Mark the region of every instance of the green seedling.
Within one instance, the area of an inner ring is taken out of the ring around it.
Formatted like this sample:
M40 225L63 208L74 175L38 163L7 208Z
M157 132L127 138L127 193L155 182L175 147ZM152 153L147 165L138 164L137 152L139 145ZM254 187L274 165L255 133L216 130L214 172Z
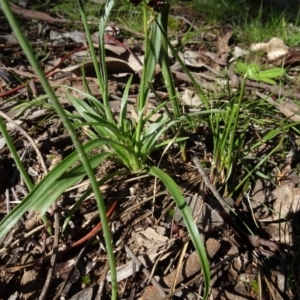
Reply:
M87 285L89 285L91 283L91 279L89 275L84 275L86 276L82 276L81 279L81 283Z
M285 69L281 68L274 68L266 70L261 70L260 66L254 63L247 64L242 62L238 62L235 69L237 73L248 76L246 77L248 78L257 81L261 81L272 85L276 84L275 80L272 79L276 78L281 77L285 75Z

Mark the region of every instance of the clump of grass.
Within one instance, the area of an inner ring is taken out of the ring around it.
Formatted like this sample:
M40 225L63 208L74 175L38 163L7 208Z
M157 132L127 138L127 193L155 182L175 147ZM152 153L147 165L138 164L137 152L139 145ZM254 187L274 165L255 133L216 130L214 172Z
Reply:
M273 156L286 147L286 133L290 130L296 130L296 124L292 124L285 120L274 124L274 118L266 119L266 113L272 112L271 107L255 100L245 92L245 81L237 92L224 89L222 96L225 101L211 101L217 97L212 94L204 94L178 56L168 39L168 31L169 3L160 10L151 8L145 0L139 8L127 4L125 8L136 11L137 21L145 36L145 60L136 107L137 120L128 120L127 115L127 107L129 90L132 78L128 80L121 102L120 114L115 118L109 104L108 79L105 62L104 36L105 25L116 1L110 0L103 9L99 27L100 45L99 54L95 50L91 39L90 30L82 1L78 1L102 97L102 102L88 93L78 92L85 96L86 102L69 95L69 98L76 110L76 114L71 114L62 108L34 57L19 28L15 26L16 22L12 16L6 0L1 4L25 51L57 113L62 119L77 149L67 157L36 185L31 183L5 128L4 123L0 121L0 127L7 140L13 156L30 192L26 198L0 224L0 236L4 235L13 224L29 209L35 209L44 213L64 191L87 175L91 182L91 189L87 190L78 202L79 204L94 191L103 226L112 279L112 298L116 299L117 295L115 265L111 236L105 214L105 208L99 186L115 176L122 174L138 175L147 174L160 179L164 184L179 208L180 207L193 243L198 253L203 269L205 284L203 298L207 300L210 275L209 266L205 250L189 208L180 190L172 178L149 160L153 151L177 142L185 160L185 136L181 128L196 131L195 127L205 124L209 128L212 138L212 154L210 178L214 185L218 185L225 196L233 196L242 197L254 178L273 179L262 170L271 164ZM193 83L193 88L202 98L204 109L194 114L186 114L181 111L168 60L169 47ZM268 28L260 32L263 26L262 15L252 23L244 16L245 24L239 23L240 28L250 26L251 31L244 31L248 43L263 40L277 25L278 34L283 34L287 27L283 17L275 22ZM161 66L163 79L170 98L148 113L148 99L157 62ZM227 14L240 13L241 8L227 3L216 1L207 2L195 1L192 5L198 5L204 15L209 7L213 8L206 16L210 23L218 22ZM122 171L112 173L97 181L92 171L105 160L112 160L122 166ZM154 114L170 102L173 109L150 124L149 120ZM78 139L77 132L86 126L90 141L82 146ZM268 142L273 147L258 157L255 156ZM249 70L240 71L245 77L253 75L253 64ZM29 105L37 105L45 98L41 97ZM117 17L123 14L124 10L116 7ZM273 76L263 78L271 83L277 78ZM173 136L166 140L161 139L167 132ZM101 154L94 154L94 149L103 148ZM256 81L263 77L253 76Z
M181 211L192 241L201 261L205 284L203 299L207 299L209 290L210 272L206 252L189 207L179 188L171 177L157 166L152 165L148 158L155 149L177 141L181 146L181 150L184 151L184 137L180 134L176 137L176 133L182 122L191 116L181 114L167 55L168 48L167 31L169 8L168 3L158 11L149 7L147 1L142 1L143 21L143 28L145 36L145 55L143 72L140 84L140 89L136 107L137 121L133 122L127 118L127 108L128 94L131 78L128 82L122 100L120 113L118 119L114 118L109 103L108 79L105 61L105 44L104 39L105 25L115 1L111 0L105 5L99 26L99 58L94 49L87 18L82 1L78 2L100 88L103 103L91 95L85 94L89 101L85 102L70 96L69 97L81 117L77 119L77 127L89 125L94 134L89 142L82 145L71 122L74 118L63 109L35 57L19 26L11 11L7 1L2 1L1 6L23 49L58 115L62 120L72 140L76 150L63 160L38 183L33 187L27 174L10 139L3 122L0 122L1 128L21 173L26 180L30 192L0 224L0 236L5 235L24 213L29 210L37 210L44 214L63 192L87 175L91 183L91 189L84 194L86 198L93 191L97 203L104 233L106 247L110 265L112 288L112 299L117 299L117 289L116 270L111 235L106 215L104 201L98 186L119 173L109 175L97 182L93 169L105 160L111 159L126 167L128 174L148 174L161 180ZM167 116L162 116L152 124L148 122L152 115L167 104L166 100L151 112L147 114L148 100L155 69L157 62L161 65L163 76L174 111ZM161 141L161 136L170 129L174 132L175 138L165 141ZM103 147L103 152L99 154L94 154L93 149ZM211 111L204 111L197 114L208 113Z

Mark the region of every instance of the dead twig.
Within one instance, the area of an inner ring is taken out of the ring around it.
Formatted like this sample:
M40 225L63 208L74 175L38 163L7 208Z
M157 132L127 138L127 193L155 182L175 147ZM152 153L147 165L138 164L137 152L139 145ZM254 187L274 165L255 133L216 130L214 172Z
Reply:
M224 210L220 215L226 223L228 223L235 232L236 234L249 243L252 247L257 248L264 245L275 251L281 252L281 249L278 243L270 241L263 239L258 236L254 235L249 235L242 231L231 219L229 214L232 209L224 200L220 195L214 186L210 181L206 174L204 169L197 157L192 160L196 166L201 174L206 185L209 188ZM267 256L276 256L273 252L263 249L259 249L261 254Z
M224 200L220 195L214 186L210 181L205 171L198 158L196 157L192 160L199 171L206 185L211 191L215 197L217 199L224 210L225 212L229 213L230 211L230 207Z
M12 123L16 128L29 142L36 153L40 163L43 169L45 174L47 174L47 168L44 160L35 142L34 141L23 128L19 125L12 119L4 113L1 110L0 112L0 116L6 120Z
M189 244L189 240L186 240L182 248L182 250L179 259L176 269L176 270L172 284L170 292L172 292L174 291L177 284L178 276L179 278L179 273L183 271L183 261L186 254L187 248Z
M6 244L5 247L0 249L0 255L5 254L8 250L10 248L18 244L22 241L29 237L35 233L45 228L45 226L44 224L35 228L29 232L25 234L20 238L16 240L15 240L11 243L10 244Z
M50 267L48 271L47 277L42 291L39 297L39 300L47 299L47 295L52 282L53 274L56 262L58 252L59 238L59 234L60 230L59 225L59 215L57 211L57 203L55 202L53 206L54 206L54 227L55 231L53 249L53 253L50 260Z
M62 295L62 298L66 298L67 293L69 292L68 283L71 280L72 276L73 275L78 263L87 247L89 243L86 243L82 249L77 257L76 261L73 266L71 270L70 270L66 279L57 293L54 298L54 300L58 300Z
M140 260L137 258L127 245L125 245L125 249L127 253L135 263L136 264L138 268L142 268L141 272L142 271L147 277L150 277L150 273L146 267L144 267ZM153 276L151 279L151 283L155 286L162 296L166 296L166 294L164 290L161 286L156 280Z
M95 300L101 300L101 296L105 285L104 285L107 272L109 271L109 266L108 261L107 261L104 268L102 272L102 274L99 280L98 281L99 287L96 295Z

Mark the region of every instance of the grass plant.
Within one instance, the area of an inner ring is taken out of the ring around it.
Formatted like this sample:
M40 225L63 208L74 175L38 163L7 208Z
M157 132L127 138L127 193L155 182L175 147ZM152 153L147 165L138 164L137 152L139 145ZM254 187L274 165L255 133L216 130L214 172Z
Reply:
M105 207L102 195L99 190L99 184L106 181L97 182L93 169L106 159L114 159L126 167L129 173L146 173L158 178L162 181L180 209L187 226L192 241L201 261L205 284L203 299L207 299L209 290L210 272L206 252L189 207L175 182L167 173L155 166L149 164L148 158L153 150L173 142L180 142L185 139L181 136L174 140L161 141L160 137L170 129L177 130L177 125L191 116L179 113L179 106L166 55L168 42L166 29L167 23L160 19L160 13L153 10L148 6L146 1L142 3L143 9L145 44L145 56L143 73L141 78L139 95L136 107L137 119L136 123L127 119L127 108L129 80L122 99L121 110L118 121L114 119L109 104L108 80L105 62L104 34L106 22L115 1L111 0L107 2L99 24L99 58L96 54L90 35L89 28L82 1L78 2L99 84L103 102L101 102L87 94L88 102L81 101L70 95L69 97L84 123L78 121L77 126L89 125L95 135L91 141L83 145L79 141L75 130L70 121L72 117L63 109L50 86L13 15L6 0L1 3L2 8L22 47L29 61L40 80L54 108L63 121L66 129L70 134L76 150L67 157L45 176L39 183L34 186L27 196L0 224L0 236L5 235L24 213L29 210L39 210L43 215L64 191L87 175L91 183L91 189L86 195L93 191L95 196L103 226L106 248L108 254L112 281L112 299L117 299L117 286L115 264L109 226L105 214ZM170 101L172 102L174 115L162 116L155 122L149 125L149 120L154 113L166 105L166 101L153 111L147 114L148 98L155 68L158 61L162 64L165 82L171 95ZM91 151L102 146L106 151L95 155ZM0 123L4 135L8 136L4 124ZM26 177L25 169L20 167L20 172ZM166 18L169 11L164 11L165 15ZM211 113L209 110L201 113Z
M181 129L188 127L195 132L198 124L206 124L209 128L212 138L212 158L210 178L213 184L219 187L224 196L242 195L247 191L254 178L273 179L262 169L271 165L273 156L284 149L287 142L286 133L291 129L299 134L298 123L292 123L285 119L276 124L273 119L266 118L266 112L273 112L271 106L261 101L253 103L250 95L246 93L245 85L247 79L275 84L277 79L286 72L281 68L275 68L265 71L254 62L236 64L236 71L245 78L238 92L224 89L222 96L226 101L212 101L216 95L204 93L178 55L168 38L168 20L170 13L170 5L169 1L161 10L151 8L146 0L137 8L127 3L125 7L135 10L140 13L139 26L145 37L145 58L135 110L137 117L136 121L128 118L127 104L132 77L129 78L122 96L120 113L116 118L110 107L110 97L108 87L108 78L105 61L105 26L114 8L118 11L114 0L109 0L102 10L99 26L99 53L94 49L85 8L82 0L78 0L79 10L86 34L102 97L101 101L87 92L76 90L86 101L81 100L68 93L68 97L76 111L71 113L62 107L42 71L16 20L11 12L8 1L2 0L1 6L33 69L40 79L46 94L29 103L19 104L23 109L22 113L33 105L43 105L44 99L50 99L51 103L46 105L53 107L62 120L75 145L75 150L65 158L38 183L34 185L29 178L6 129L4 123L0 118L0 128L21 175L26 183L29 193L0 224L0 237L4 236L15 223L29 210L36 210L44 214L55 201L69 188L85 177L89 177L91 184L66 217L63 227L65 229L73 213L86 198L94 193L103 227L106 249L108 254L112 281L112 299L117 299L117 286L115 262L112 241L103 198L99 187L118 175L150 175L161 180L181 211L194 246L201 262L205 285L203 299L208 299L210 280L210 271L205 249L189 207L178 186L172 177L148 159L154 151L174 143L179 144L183 159L185 159L185 142L187 138ZM236 25L243 29L245 38L237 37L243 42L251 43L265 40L276 35L290 41L297 42L297 36L286 35L287 23L284 15L273 14L273 23L267 28L263 21L262 9L257 19L250 21L250 12L243 15ZM204 109L192 114L182 113L169 64L168 49L172 51L174 56L190 79L196 92L200 95ZM199 9L211 24L219 22L224 15L241 14L240 2L208 1L195 0L192 5L195 9ZM152 110L148 111L148 100L154 78L155 68L158 63L161 67L163 78L169 97ZM94 169L107 159L118 163L122 171L117 171L97 180L94 174ZM89 141L83 145L79 142L78 133L84 128ZM151 117L163 108L167 112L151 123ZM272 144L272 149L265 150L259 158L254 155L268 144ZM245 10L249 11L248 3L241 1ZM101 152L96 155L94 150L100 148ZM64 87L69 93L72 88ZM124 7L119 8L120 13ZM167 104L173 108L168 109Z
M50 85L35 57L15 17L12 12L10 7L7 1L2 1L1 4L2 9L29 61L39 79L51 102L57 113L64 123L64 125L70 136L76 149L74 153L56 167L42 180L32 189L28 195L0 224L0 232L1 236L5 235L10 229L21 217L27 210L38 210L43 215L47 210L65 190L56 189L53 185L63 186L57 182L64 179L62 175L80 158L82 165L78 166L82 169L76 171L65 180L66 186L72 176L75 180L74 184L79 180L85 176L89 177L99 210L100 219L101 218L112 277L112 298L117 299L116 270L111 239L111 235L106 215L105 205L96 180L93 170L104 158L96 157L88 158L87 153L96 147L100 146L102 142L97 143L91 148L82 145L79 140L75 130L68 119L66 114ZM41 197L35 197L40 193ZM25 170L21 169L18 171L22 172ZM6 130L2 127L4 133ZM79 176L75 179L73 176Z

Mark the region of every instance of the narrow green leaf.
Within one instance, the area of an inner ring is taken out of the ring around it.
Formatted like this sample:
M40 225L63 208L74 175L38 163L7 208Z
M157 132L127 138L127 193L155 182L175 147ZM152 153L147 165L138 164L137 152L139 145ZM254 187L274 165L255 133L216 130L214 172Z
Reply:
M100 101L92 95L88 93L73 87L62 85L61 87L65 88L67 91L70 90L71 90L81 95L82 98L86 98L89 103L90 101L93 105L98 111L97 112L102 115L105 115L105 110L103 105L101 101ZM73 98L78 99L71 94L69 92L67 95L71 103ZM86 102L82 100L81 100L80 101L84 103Z
M128 133L127 118L127 108L129 91L133 76L134 75L131 75L128 80L122 96L121 107L119 117L119 128L122 129L123 132Z
M205 290L204 294L203 299L207 299L209 291L210 283L210 269L209 262L207 257L205 248L196 225L189 207L179 188L172 178L167 174L160 169L154 166L151 166L149 172L149 174L159 178L162 181L173 198L178 208L180 209L191 238L195 248L197 252L202 266L205 283Z
M262 78L273 78L280 77L285 75L285 69L281 68L273 68L271 69L259 71L259 76Z
M26 197L11 211L11 213L0 222L0 238L6 234L26 211L35 210L40 211L42 216L54 202L63 192L81 179L87 175L83 165L81 164L66 172L71 162L75 164L74 158L78 158L77 153L73 153L66 159L60 163L60 165L53 169L39 184L35 186L31 193ZM98 165L105 159L111 155L110 153L102 153L89 159L91 165L94 169Z
M178 143L186 140L190 138L188 137L181 137L177 138L175 140L171 140L169 139L155 145L155 149L157 149L163 146L167 145L171 142L174 143Z
M273 79L265 78L259 78L261 79L257 79L271 85L275 85L276 83Z

